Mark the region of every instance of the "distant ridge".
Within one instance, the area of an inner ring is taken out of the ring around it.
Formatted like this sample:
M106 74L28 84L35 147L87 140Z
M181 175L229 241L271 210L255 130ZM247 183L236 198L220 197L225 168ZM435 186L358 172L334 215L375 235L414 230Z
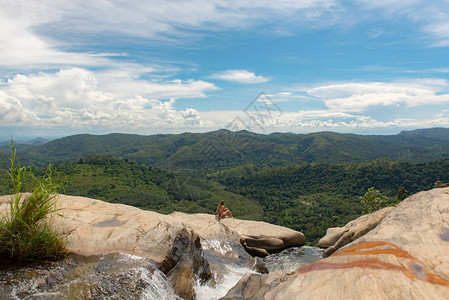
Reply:
M34 145L42 145L52 140L48 139L46 139L42 137L38 137L30 140L15 140L15 144ZM9 139L2 142L0 142L0 146L9 145L11 144L11 140Z
M370 135L342 134L328 131L306 134L283 133L257 134L246 131L232 132L224 129L203 133L161 134L147 136L132 134L123 134L115 133L104 135L79 134L57 139L43 144L43 139L37 139L27 147L19 148L21 161L34 165L42 166L51 162L55 163L78 159L84 156L94 154L106 154L134 161L144 165L152 165L167 169L197 169L201 167L210 170L228 168L247 163L261 163L271 165L281 165L290 163L313 162L356 162L379 159L400 160L418 162L424 162L449 157L449 128L432 128L407 131L403 131L395 135Z

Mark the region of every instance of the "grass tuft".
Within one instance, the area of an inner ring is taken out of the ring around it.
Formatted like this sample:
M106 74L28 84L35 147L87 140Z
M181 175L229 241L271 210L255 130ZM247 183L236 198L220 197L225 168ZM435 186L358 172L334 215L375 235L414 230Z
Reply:
M61 187L61 183L55 183L52 178L51 166L48 167L46 172L42 178L37 178L32 175L29 167L20 167L17 163L13 140L11 140L11 147L12 152L10 160L11 164L8 174L10 178L13 192L9 204L9 209L7 208L0 220L0 257L10 261L40 261L49 260L64 256L66 253L66 240L62 232L55 228L52 223L58 211L56 204L56 196L58 191ZM31 176L34 183L34 187L30 193L23 193L25 180ZM53 218L49 217L53 214Z

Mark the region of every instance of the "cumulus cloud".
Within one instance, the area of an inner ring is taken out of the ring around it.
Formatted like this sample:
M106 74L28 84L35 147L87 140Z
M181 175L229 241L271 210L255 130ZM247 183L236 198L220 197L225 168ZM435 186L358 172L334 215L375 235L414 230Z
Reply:
M46 109L57 106L60 107L67 107L75 109L84 107L90 104L99 104L112 100L112 95L98 90L95 76L92 72L85 69L77 68L63 69L55 73L43 73L24 75L18 74L8 81L8 93L34 109L41 108Z
M318 129L329 130L364 128L404 128L442 126L449 124L449 114L445 111L427 113L421 119L389 118L380 120L370 113L380 107L388 107L390 111L415 108L425 105L449 103L449 84L447 80L434 78L396 82L363 82L337 83L318 86L297 92L289 91L281 91L270 95L270 101L275 99L302 101L300 110L265 114L262 121L257 119L258 114L251 114L252 119L243 111L228 111L200 112L193 108L176 109L176 97L202 97L209 91L217 89L213 84L204 81L186 80L151 81L147 80L132 80L122 83L118 82L114 90L112 80L105 84L99 84L95 73L82 68L70 68L51 73L18 74L0 84L0 125L7 126L73 127L78 128L84 127L160 129L216 129L225 127L238 118L247 130L268 132L282 130L297 131ZM313 102L321 103L317 107ZM296 105L292 102L288 105Z
M323 100L324 104L331 110L355 112L362 112L373 106L383 106L402 105L410 107L426 104L436 104L449 103L449 94L439 94L441 90L449 88L449 84L446 80L436 79L424 79L407 82L398 82L394 83L380 82L356 83L346 83L326 85L313 88L307 91L308 94Z
M446 79L425 78L421 79L392 82L357 82L328 84L309 88L295 89L269 94L272 103L279 102L279 106L300 107L299 111L283 110L277 113L258 111L251 111L252 119L242 112L236 111L223 111L207 112L202 115L207 119L212 120L217 124L224 124L229 128L234 128L233 122L237 122L244 124L238 128L257 132L288 131L296 131L300 132L322 130L352 131L360 129L391 129L424 128L441 126L447 127L449 123L449 114L447 110L441 110L441 104L445 103L449 104L449 83ZM414 116L409 118L403 118L404 115Z
M314 111L285 112L281 115L275 116L264 120L262 125L246 116L238 111L223 111L207 112L202 114L203 118L214 121L216 128L227 128L231 130L246 130L266 133L279 131L300 132L304 132L328 130L344 132L368 129L378 129L394 130L412 128L446 127L449 122L449 115L448 111L444 111L432 114L425 118L417 119L395 118L388 120L380 120L368 115L362 114L350 114L325 110L318 110Z
M256 73L245 70L234 69L236 70L228 70L216 73L212 75L212 78L228 81L241 83L244 84L253 84L266 82L270 80L269 78L258 75L254 75Z
M19 74L0 85L0 124L14 126L60 126L73 127L94 126L123 127L129 128L210 126L212 123L203 120L198 112L191 108L180 110L174 109L175 97L203 97L207 91L217 89L213 84L202 81L189 80L185 81L178 80L165 82L161 81L154 82L141 80L137 82L128 82L133 88L123 89L120 93L99 86L95 74L91 71L80 68L71 68L52 73L42 73L24 75ZM172 98L168 101L158 100L163 99ZM116 85L120 88L124 82ZM137 91L133 89L139 87Z
M20 101L12 97L1 91L0 92L0 108L1 106L0 115L0 124L6 125L11 124L32 125L37 119L36 115L28 109L24 108Z

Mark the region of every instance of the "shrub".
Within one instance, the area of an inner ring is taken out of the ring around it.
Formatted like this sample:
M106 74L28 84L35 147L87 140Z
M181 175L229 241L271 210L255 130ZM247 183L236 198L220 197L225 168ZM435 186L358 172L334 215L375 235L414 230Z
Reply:
M20 167L16 162L16 156L13 139L11 143L12 152L10 160L11 164L8 174L10 178L13 191L9 204L9 209L6 209L0 221L0 257L12 261L48 260L63 256L66 252L66 240L60 231L54 228L50 215L57 215L56 200L56 194L61 185L52 181L52 174L50 165L42 178L36 178L32 176L30 168ZM23 193L25 182L27 178L31 178L34 186L30 193Z
M409 192L404 188L406 187L403 187L399 188L397 193L396 202L397 204L401 202L409 196Z
M370 213L385 207L393 205L389 199L385 196L381 194L381 192L373 187L367 189L367 191L364 196L360 197L360 200L363 207L363 214L365 214Z

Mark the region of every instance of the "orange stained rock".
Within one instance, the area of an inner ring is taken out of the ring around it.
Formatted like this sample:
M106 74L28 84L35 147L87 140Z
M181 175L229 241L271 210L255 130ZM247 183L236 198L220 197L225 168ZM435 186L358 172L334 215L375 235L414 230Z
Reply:
M342 249L333 254L331 257L359 255L380 255L389 254L394 255L397 257L410 259L412 262L408 264L410 268L406 268L405 266L384 262L378 259L372 259L360 260L344 263L337 263L329 262L325 260L302 266L296 270L296 274L304 274L315 271L339 269L347 269L356 267L380 270L400 271L409 278L426 281L430 283L449 287L449 281L446 280L437 275L427 273L427 267L420 261L412 256L406 251L400 249L396 245L386 242L366 242ZM389 246L389 249L371 250L372 248ZM412 263L419 267L418 269L423 268L423 270L413 270Z
M391 254L403 258L407 258L418 261L418 260L411 256L407 251L401 250L395 245L391 243L385 242L366 242L359 244L346 248L344 248L334 253L332 256L360 255L361 254L366 255ZM389 246L393 249L385 249L365 251L357 251L359 250L368 249L376 247L380 247L381 246Z

